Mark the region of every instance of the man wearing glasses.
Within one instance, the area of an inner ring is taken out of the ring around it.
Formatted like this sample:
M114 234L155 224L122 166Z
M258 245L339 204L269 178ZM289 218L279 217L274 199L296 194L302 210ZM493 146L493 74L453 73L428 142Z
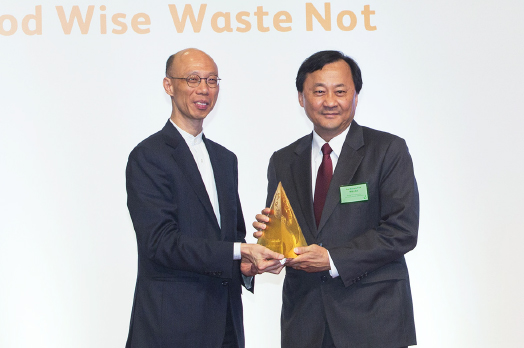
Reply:
M130 154L126 171L128 206L136 234L138 249L138 274L129 333L126 348L195 347L244 347L244 339L241 294L241 284L253 292L252 276L264 272L279 272L282 266L279 261L284 256L258 245L245 243L245 226L238 195L237 160L233 153L206 138L202 132L203 121L215 105L219 90L218 68L211 57L198 49L185 49L168 58L163 85L172 102L172 113L164 128L138 144Z

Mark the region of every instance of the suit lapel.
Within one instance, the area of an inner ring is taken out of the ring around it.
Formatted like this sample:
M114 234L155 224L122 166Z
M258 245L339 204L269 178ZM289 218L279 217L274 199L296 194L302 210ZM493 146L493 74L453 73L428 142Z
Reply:
M311 187L311 154L312 134L304 138L304 140L299 143L295 150L296 159L291 164L291 170L295 185L294 189L300 206L294 208L295 214L301 213L305 220L309 231L310 231L314 240L315 237L316 227L314 219L313 202ZM296 211L298 207L300 211Z
M207 213L218 229L218 222L215 215L206 189L194 158L190 150L182 136L169 120L163 129L164 139L167 145L173 148L172 155L175 161L178 165L184 177L188 182L207 212Z
M232 229L230 226L232 222L229 218L233 216L232 214L225 213L230 207L226 206L236 201L236 197L228 197L237 191L228 184L232 182L233 173L229 173L226 169L232 168L232 164L227 163L225 158L218 152L212 142L203 137L204 142L209 155L214 175L218 198L221 221L221 240L226 240L225 231L232 230L237 230L235 225Z
M353 122L346 138L339 158L329 187L318 230L320 232L335 209L338 204L340 204L340 186L344 185L348 185L351 181L362 160L363 156L356 151L364 145L362 128L354 121Z

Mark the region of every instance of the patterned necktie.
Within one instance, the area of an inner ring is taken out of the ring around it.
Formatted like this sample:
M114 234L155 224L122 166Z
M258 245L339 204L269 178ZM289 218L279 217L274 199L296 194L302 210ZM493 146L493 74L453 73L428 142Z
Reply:
M318 228L320 221L328 190L333 173L332 161L330 157L332 150L328 143L325 143L321 149L323 156L321 164L318 170L316 181L315 191L314 196L314 211L316 223Z

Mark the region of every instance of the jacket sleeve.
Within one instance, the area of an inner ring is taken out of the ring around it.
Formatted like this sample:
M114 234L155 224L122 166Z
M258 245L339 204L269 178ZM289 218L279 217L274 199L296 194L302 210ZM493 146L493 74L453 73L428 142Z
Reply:
M179 221L179 213L183 210L181 205L186 203L182 199L174 197L175 185L171 182L173 178L172 173L167 172L165 162L169 158L147 147L138 145L130 154L126 170L127 203L136 234L139 254L146 257L158 265L176 270L194 272L226 278L232 278L233 262L233 241L229 242L204 238L205 233L216 233L212 231L199 233L200 237L193 236L189 233L182 233ZM245 234L245 230L238 235L239 241L243 240Z
M275 155L273 154L269 162L267 174L268 184L267 191L266 206L264 207L270 207L273 197L278 186L278 182L274 163L274 157Z
M378 207L378 221L373 228L369 228L351 240L346 245L336 246L329 249L330 254L345 285L348 286L363 279L371 272L396 260L403 258L403 255L414 248L417 242L419 215L419 199L417 185L414 174L412 160L404 140L396 137L387 148L381 164L377 182L378 199L374 198Z

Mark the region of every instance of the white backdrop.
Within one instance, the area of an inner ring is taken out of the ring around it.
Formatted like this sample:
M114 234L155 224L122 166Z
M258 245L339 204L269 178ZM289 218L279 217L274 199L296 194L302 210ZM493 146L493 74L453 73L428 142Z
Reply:
M0 13L0 347L123 347L126 340L136 277L136 240L127 210L124 171L129 152L139 141L160 129L170 115L170 102L161 85L167 56L181 49L194 46L208 52L217 62L222 80L219 102L205 124L205 135L235 152L239 157L240 194L248 227L265 202L267 163L271 153L312 130L298 103L294 80L299 64L312 53L326 49L338 49L355 58L362 68L364 82L355 119L361 124L405 137L413 158L421 196L421 219L418 248L406 255L410 271L419 347L518 347L524 339L522 320L524 311L522 269L523 228L519 217L524 193L524 150L522 101L524 70L524 2L516 0L442 1L389 0L299 1L208 1L200 32L195 33L188 21L182 33L177 32L168 4L176 5L180 14L187 3L197 12L202 3L194 0L157 2L113 0L104 2L43 0L39 2L1 0ZM247 348L279 347L279 317L283 276L262 275L257 278L256 294L244 293L244 308ZM76 21L67 35L56 6L62 6L66 23L75 5L84 18L92 4L93 18L82 34ZM325 2L330 6L331 27L328 31L311 14L314 8L325 17ZM227 23L219 18L213 30L213 13L230 12L232 32L216 32ZM278 11L286 11L291 19L279 25L292 29L278 32L272 18ZM348 11L355 13L356 26L351 32L338 29L337 14L345 14L341 26L351 25ZM235 18L243 10L243 21L251 23L249 30ZM369 4L368 18L360 12ZM307 17L311 17L312 30L307 30Z

